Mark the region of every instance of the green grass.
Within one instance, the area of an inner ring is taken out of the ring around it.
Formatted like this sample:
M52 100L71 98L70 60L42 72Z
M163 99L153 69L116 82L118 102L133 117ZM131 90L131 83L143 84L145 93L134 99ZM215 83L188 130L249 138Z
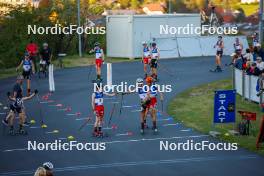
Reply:
M94 56L92 55L85 55L81 58L77 55L70 55L72 56L67 56L62 59L63 61L64 68L81 67L90 65L94 63ZM11 77L17 75L17 72L15 70L15 68L10 68L8 69L1 69L0 72L0 79ZM106 57L105 60L105 62L117 63L118 62L132 62L136 60L132 60L131 60L127 58L110 58ZM55 65L56 69L59 69L59 63L58 59L56 60L54 60L53 63ZM137 60L139 59L135 59Z
M176 96L170 103L168 108L169 114L173 116L177 121L183 122L186 126L194 129L203 133L208 134L210 130L213 130L212 123L213 118L214 96L214 90L232 89L231 80L223 80L221 81L215 82L207 84L192 88ZM243 100L241 96L237 95L237 111L242 110L254 112L257 112L257 121L253 122L251 131L249 136L231 136L233 135L226 136L225 134L230 130L235 129L233 124L221 124L215 125L215 130L216 130L222 133L219 137L222 140L230 142L236 142L239 146L259 153L264 155L264 144L260 150L256 150L256 140L260 126L261 118L263 114L261 113L259 105L255 103L250 102ZM237 112L236 119L237 123L241 121L241 117ZM236 123L235 127L237 127Z
M259 8L259 4L258 3L255 3L251 4L242 4L238 5L244 10L246 16L252 15L252 14L256 13L258 8Z

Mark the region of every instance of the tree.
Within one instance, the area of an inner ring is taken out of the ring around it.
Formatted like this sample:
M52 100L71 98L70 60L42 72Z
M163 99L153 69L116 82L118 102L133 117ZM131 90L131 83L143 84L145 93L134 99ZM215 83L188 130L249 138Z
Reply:
M130 2L131 6L132 9L137 9L139 7L140 3L138 0L131 0L131 4Z

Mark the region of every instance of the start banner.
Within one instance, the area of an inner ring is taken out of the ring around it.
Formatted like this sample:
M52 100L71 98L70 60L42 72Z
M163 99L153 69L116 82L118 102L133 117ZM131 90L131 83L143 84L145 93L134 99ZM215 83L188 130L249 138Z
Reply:
M214 106L214 123L233 123L235 122L236 108L236 91L234 90L218 90L220 91L215 91Z

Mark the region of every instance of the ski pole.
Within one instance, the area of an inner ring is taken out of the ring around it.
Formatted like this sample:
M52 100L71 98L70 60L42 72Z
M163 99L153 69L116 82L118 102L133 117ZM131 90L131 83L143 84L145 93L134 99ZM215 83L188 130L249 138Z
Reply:
M119 117L120 117L122 112L123 106L123 96L124 94L122 92L121 97L120 108L119 113Z
M168 74L169 76L173 77L174 76L170 71L169 72L167 68L158 63L157 62L158 65L161 69L162 70Z
M111 111L110 117L108 123L108 128L111 123L112 119L115 109L116 104L114 104Z
M81 131L88 123L91 119L89 116L83 124L82 124L78 130L79 131Z

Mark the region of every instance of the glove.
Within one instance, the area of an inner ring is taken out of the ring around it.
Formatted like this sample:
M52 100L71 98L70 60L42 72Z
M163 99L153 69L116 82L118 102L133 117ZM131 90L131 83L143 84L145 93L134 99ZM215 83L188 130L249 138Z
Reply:
M10 92L7 92L7 93L8 98L11 94Z
M36 88L34 91L35 94L38 94L38 90Z

